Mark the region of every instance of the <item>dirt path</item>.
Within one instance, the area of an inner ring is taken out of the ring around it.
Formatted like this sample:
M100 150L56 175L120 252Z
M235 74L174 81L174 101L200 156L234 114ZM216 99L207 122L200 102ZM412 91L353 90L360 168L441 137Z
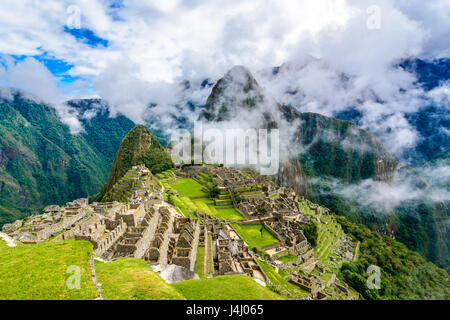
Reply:
M13 247L17 246L17 245L14 239L9 236L6 234L2 232L0 232L0 238L1 238L5 241L7 246L9 247Z

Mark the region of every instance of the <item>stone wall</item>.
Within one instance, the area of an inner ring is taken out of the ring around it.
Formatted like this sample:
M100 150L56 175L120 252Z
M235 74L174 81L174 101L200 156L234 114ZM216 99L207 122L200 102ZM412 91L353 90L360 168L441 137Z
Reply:
M143 204L130 204L125 212L116 212L116 218L114 219L118 220L122 219L127 225L128 226L137 226L143 218L145 215L145 205Z
M119 226L117 226L114 230L110 232L106 238L99 242L98 241L98 246L94 253L96 256L100 256L113 246L113 245L125 232L127 228L126 222L122 222Z
M61 221L55 224L53 224L37 232L36 234L39 239L47 239L52 236L56 235L65 229L68 229L74 225L86 215L86 210L84 209L80 209L78 213L71 215L67 215L63 217Z
M194 230L192 242L190 245L190 248L186 248L176 247L174 255L172 258L172 263L177 265L182 266L192 271L194 270L195 262L196 258L199 239L200 233L200 224L195 222L194 226Z
M155 211L152 216L150 220L149 222L148 220L149 225L148 226L143 233L141 238L136 244L136 249L134 253L134 257L139 259L143 258L150 245L150 243L154 236L158 223L159 217L160 219L160 215L159 211Z

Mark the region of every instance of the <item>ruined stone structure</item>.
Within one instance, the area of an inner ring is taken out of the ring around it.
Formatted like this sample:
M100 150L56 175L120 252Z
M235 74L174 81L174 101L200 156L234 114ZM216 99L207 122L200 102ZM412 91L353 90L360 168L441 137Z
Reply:
M125 203L137 204L149 200L162 199L158 189L155 185L152 173L143 165L138 165L132 167L113 187L106 196L113 200Z
M267 280L266 276L259 266L247 245L234 229L227 223L217 218L210 217L197 212L204 226L205 238L206 240L210 234L212 241L212 249L214 275L245 274L251 277L265 282Z
M285 218L280 214L276 214L273 218L269 220L264 222L265 227L269 230L269 232L279 239L282 244L290 250L293 254L300 255L307 251L310 247L306 238L301 230L300 225L297 221L291 220Z
M182 266L192 271L194 270L194 268L197 250L196 249L199 243L200 227L200 223L192 223L191 219L187 218L187 219L180 218L176 223L176 227L175 231L179 233L174 246L172 246L172 252L171 263L177 265Z

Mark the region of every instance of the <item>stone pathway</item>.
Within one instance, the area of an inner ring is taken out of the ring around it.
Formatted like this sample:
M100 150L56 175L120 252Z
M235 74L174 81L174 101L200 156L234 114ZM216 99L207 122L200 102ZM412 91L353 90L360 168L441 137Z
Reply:
M90 266L92 274L91 278L95 285L98 291L98 295L100 296L94 300L103 300L103 298L101 292L101 284L97 282L97 281L94 264L94 258L93 255L89 261Z
M2 232L0 232L0 238L1 238L5 241L7 246L10 247L16 247L17 245L14 239L9 236L6 234Z

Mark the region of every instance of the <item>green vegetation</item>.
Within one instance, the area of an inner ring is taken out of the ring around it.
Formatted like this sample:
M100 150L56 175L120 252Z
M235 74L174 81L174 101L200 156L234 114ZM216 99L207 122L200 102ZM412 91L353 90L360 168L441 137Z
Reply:
M205 276L205 271L204 267L205 259L205 246L198 246L197 250L197 254L194 268L194 272L198 274L200 278L204 278Z
M187 178L182 178L178 177L175 182L170 183L161 175L159 176L163 178L162 182L167 193L168 191L167 199L177 206L186 217L195 217L194 213L196 210L202 213L229 221L242 220L245 218L233 207L221 206L216 206L214 202L209 197L208 193L204 191L204 187L199 183L193 179ZM178 193L179 197L169 193Z
M206 197L209 195L204 191L202 190L203 186L196 181L192 179L186 178L177 178L175 183L171 183L170 186L171 187L177 191L181 196L190 197Z
M189 300L279 300L284 298L262 286L252 279L244 275L232 275L228 276L221 276L212 278L182 281L171 285L175 288Z
M302 181L301 185L297 184L296 191L302 196L331 210L355 223L361 223L373 230L388 228L388 232L394 231L396 238L410 249L418 252L437 265L450 271L449 236L446 226L448 218L448 209L445 203L437 202L424 198L411 201L403 201L389 213L382 206L374 207L344 197L340 191L351 183L358 183L366 179L387 181L397 169L399 175L407 177L408 181L417 181L417 191L426 195L431 183L420 173L421 169L415 169L405 166L399 167L396 160L373 134L347 121L342 121L313 113L301 113L289 106L283 106L282 111L287 120L294 125L294 121L298 121L297 132L299 139L299 145L309 145L309 152L301 153L284 171L278 182L288 181L295 186L297 181Z
M298 256L292 255L288 255L284 256L276 259L284 263L288 263L289 262L298 260Z
M111 118L107 111L99 111L92 119L81 119L85 130L82 134L72 134L67 125L61 122L55 110L49 106L31 101L17 95L11 100L0 99L0 226L14 221L32 213L41 210L44 206L52 204L63 204L74 199L93 195L98 192L106 180L112 160L122 138L134 125L130 120L122 116ZM98 122L104 125L97 126ZM109 142L103 145L103 141Z
M296 297L310 293L308 292L298 286L291 283L285 280L282 275L278 274L273 267L264 261L257 259L257 262L260 266L268 278L272 285L271 289L277 292L287 291L292 297Z
M156 139L152 136L150 131L145 126L139 125L128 132L122 141L113 163L107 182L103 187L96 200L102 199L125 174L133 166L143 164L154 174L170 169L173 164L170 156Z
M311 246L316 247L319 234L318 228L316 223L313 222L308 225L304 225L300 228L302 229L304 234Z
M212 275L214 271L213 268L213 263L212 244L212 238L211 234L208 234L208 239L205 239L206 242L207 240L208 250L208 251L206 263L206 275Z
M266 246L271 245L279 241L273 236L267 229L260 224L256 225L240 225L233 222L232 226L248 245L251 248L259 248ZM263 231L261 236L261 227Z
M133 258L123 258L106 263L95 261L97 280L101 285L102 295L105 300L181 300L185 297L165 282L155 273L151 270L146 262L142 260Z
M158 140L153 136L151 137L152 143L150 148L143 153L141 157L141 162L146 165L147 168L154 174L162 172L172 168L173 164L171 157L162 146Z
M91 279L91 271L88 261L92 254L92 244L86 241L78 241L72 240L31 245L19 245L15 247L7 247L4 241L0 239L0 300L15 299L19 300L26 299L46 300L75 299L91 300L97 298L97 290ZM76 266L80 268L80 289L68 289L67 280L75 273L67 273L69 266Z
M359 254L358 260L353 263L344 263L341 268L339 276L359 292L367 299L442 299L446 300L450 299L450 281L447 272L427 261L417 253L408 249L401 243L389 237L383 237L365 227L349 222L345 217L335 216L336 220L341 224L346 234L351 235L355 241L360 241ZM380 266L381 270L381 290L369 290L366 285L367 270L370 265Z

